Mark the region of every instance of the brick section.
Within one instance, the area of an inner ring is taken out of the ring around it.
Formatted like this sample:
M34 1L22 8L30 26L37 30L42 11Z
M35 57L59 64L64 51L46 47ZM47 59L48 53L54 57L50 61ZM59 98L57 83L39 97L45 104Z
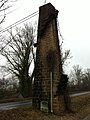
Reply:
M51 100L50 95L51 95L50 90L51 86L50 88L50 72L52 72L52 82L53 80L52 88L53 100L52 98L53 104L53 112L56 113L60 112L60 108L62 112L63 108L64 110L63 100L62 100L63 98L59 96L55 96L57 95L57 87L60 81L61 75L61 61L59 44L57 28L57 23L56 16L54 16L48 23L46 27L45 25L45 29L41 36L40 33L37 34L39 34L38 37L37 46L36 57L35 74L33 89L33 106L40 109L40 102L43 101L47 101L48 103L48 107L50 112L50 104ZM56 11L54 7L49 3L43 7L47 6L47 9L49 6L49 10L51 8ZM44 7L39 8L42 10L43 8ZM39 22L41 22L40 19ZM44 28L43 26L42 30ZM41 15L40 13L39 16ZM37 31L39 32L39 30ZM40 23L39 24L40 26Z

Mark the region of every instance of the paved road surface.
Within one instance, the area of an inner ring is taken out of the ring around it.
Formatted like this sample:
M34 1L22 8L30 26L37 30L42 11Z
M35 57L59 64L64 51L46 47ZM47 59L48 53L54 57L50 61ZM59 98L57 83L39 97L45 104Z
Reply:
M32 106L32 102L30 101L23 101L19 102L15 102L5 103L0 104L0 111L12 109L22 106Z
M0 111L12 109L22 106L32 106L32 102L30 101L23 101L19 102L15 102L5 103L0 104ZM79 96L85 94L90 93L90 91L88 92L86 92L73 94L69 95L72 97Z
M90 93L90 91L87 92L77 93L69 95L72 97L78 96Z

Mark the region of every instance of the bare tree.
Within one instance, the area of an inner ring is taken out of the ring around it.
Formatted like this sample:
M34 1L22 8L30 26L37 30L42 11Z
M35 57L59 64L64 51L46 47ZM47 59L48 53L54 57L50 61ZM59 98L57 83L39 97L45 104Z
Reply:
M79 90L79 92L82 88L82 84L83 74L83 69L78 65L74 65L72 70L71 71L70 76L69 77L71 82L69 83L73 82L73 87L72 87L75 91ZM71 86L72 86L72 85L71 84Z
M63 52L62 50L61 57L61 61L62 65L65 65L65 63L68 64L66 63L67 61L67 60L72 58L70 50L66 50Z
M75 81L78 85L79 87L82 79L83 74L82 69L79 65L78 65L74 66L73 67L73 68L75 76Z
M6 13L7 15L6 11L9 10L10 7L12 7L12 2L15 2L17 0L0 0L0 24L3 23L6 17Z
M34 57L34 52L33 48L34 40L35 40L34 38L35 30L33 26L29 24L30 25L26 24L25 24L23 28L18 28L16 29L16 33L14 36L11 30L9 33L10 34L9 38L6 40L8 44L4 49L3 48L2 55L7 59L8 63L8 69L9 71L17 76L19 80L21 93L24 96L22 97L27 97L31 95L31 81L32 83L29 73L29 69L31 64Z
M82 89L85 90L90 90L90 69L86 69L83 75L82 82Z
M68 60L70 60L73 56L72 57L70 49L65 49L64 51L63 46L64 41L62 40L64 40L62 34L61 36L61 32L60 34L62 41L60 45L60 50L61 54L60 52L61 56L61 60L62 70L62 74L64 71L64 67L65 67L69 64ZM59 41L60 41L60 40L59 39Z

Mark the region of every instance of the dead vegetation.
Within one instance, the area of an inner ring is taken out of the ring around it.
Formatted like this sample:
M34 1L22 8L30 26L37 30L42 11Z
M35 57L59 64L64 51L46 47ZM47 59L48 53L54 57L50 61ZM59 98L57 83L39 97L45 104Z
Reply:
M76 112L74 113L69 113L71 114L63 113L63 114L59 116L52 114L53 115L49 114L43 113L37 110L33 110L33 109L29 107L23 108L21 106L21 108L5 111L1 111L0 114L0 120L81 120L86 116L89 114L90 114L90 94L86 94L88 95L84 95L77 97L75 97L71 99L72 103L72 109Z

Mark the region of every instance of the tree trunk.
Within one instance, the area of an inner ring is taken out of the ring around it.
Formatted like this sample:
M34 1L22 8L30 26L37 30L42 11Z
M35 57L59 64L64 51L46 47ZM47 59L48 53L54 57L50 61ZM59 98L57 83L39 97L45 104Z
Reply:
M23 76L20 82L20 92L24 98L29 97L33 96L32 95L32 83L30 79L31 78L24 79L24 78Z

